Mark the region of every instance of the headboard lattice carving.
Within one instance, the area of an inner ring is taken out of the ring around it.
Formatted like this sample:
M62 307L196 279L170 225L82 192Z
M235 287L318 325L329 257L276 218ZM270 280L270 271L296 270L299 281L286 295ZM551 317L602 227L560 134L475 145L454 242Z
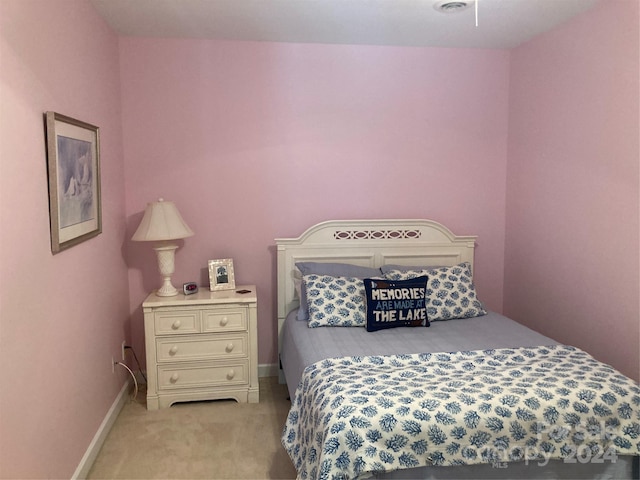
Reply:
M337 240L357 240L372 239L376 240L381 239L389 239L412 238L419 239L421 236L421 232L417 230L394 229L396 230L336 230L333 237Z

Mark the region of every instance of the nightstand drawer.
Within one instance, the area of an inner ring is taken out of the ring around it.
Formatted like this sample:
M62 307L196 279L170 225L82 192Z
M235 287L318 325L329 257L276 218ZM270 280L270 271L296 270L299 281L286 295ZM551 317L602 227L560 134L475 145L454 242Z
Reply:
M186 338L165 337L156 339L157 362L182 361L191 361L223 358L244 357L248 357L248 348L247 335L238 334L234 335L203 335Z
M230 385L248 384L248 361L241 361L237 362L228 362L224 365L210 364L203 364L201 365L193 364L182 366L158 366L158 388L163 390L200 387L204 387Z
M247 328L247 321L246 310L242 308L231 308L227 309L206 310L202 312L203 318L202 332L208 332L235 331L245 331Z
M169 311L160 311L155 313L154 322L156 335L165 335L186 334L199 333L200 328L200 312L196 310L171 310Z

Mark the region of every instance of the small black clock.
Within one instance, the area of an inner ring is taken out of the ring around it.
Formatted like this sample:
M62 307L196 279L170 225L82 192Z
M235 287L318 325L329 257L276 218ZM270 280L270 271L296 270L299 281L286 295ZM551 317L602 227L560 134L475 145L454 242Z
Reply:
M185 295L187 295L194 294L198 292L198 285L194 282L188 282L183 284L183 291Z

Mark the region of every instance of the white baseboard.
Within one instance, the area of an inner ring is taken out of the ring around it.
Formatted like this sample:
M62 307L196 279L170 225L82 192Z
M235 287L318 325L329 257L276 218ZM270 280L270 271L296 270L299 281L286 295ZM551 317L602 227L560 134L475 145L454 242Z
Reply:
M278 367L277 363L273 363L275 364L266 364L258 365L258 376L261 377L267 377L278 376Z
M91 468L104 442L120 412L128 399L129 389L131 384L128 380L123 386L98 429L72 477L72 480L79 479L85 479L88 475Z

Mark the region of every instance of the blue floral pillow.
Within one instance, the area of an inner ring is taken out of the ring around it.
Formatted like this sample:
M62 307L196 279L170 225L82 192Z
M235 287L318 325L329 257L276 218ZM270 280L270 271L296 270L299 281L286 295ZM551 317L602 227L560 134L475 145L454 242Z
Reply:
M367 309L366 330L370 332L397 327L406 327L429 326L426 310L426 285L428 277L423 276L412 279L395 281L375 279L363 279L367 302Z
M306 292L309 316L308 325L311 328L326 326L343 326L347 327L356 326L362 327L366 324L363 279L352 277L335 277L327 275L312 274L303 276L303 282Z
M327 275L335 277L352 277L364 279L369 277L380 276L382 272L379 268L366 267L354 264L325 262L298 262L295 264L302 276L314 274L321 275ZM300 287L298 293L300 300L297 319L305 321L309 320L307 297L303 282L300 282Z
M469 263L465 262L454 266L422 270L410 270L406 271L394 270L385 272L385 277L391 280L403 280L428 275L429 279L427 283L427 314L429 321L435 321L482 316L487 313L482 304L477 297Z

